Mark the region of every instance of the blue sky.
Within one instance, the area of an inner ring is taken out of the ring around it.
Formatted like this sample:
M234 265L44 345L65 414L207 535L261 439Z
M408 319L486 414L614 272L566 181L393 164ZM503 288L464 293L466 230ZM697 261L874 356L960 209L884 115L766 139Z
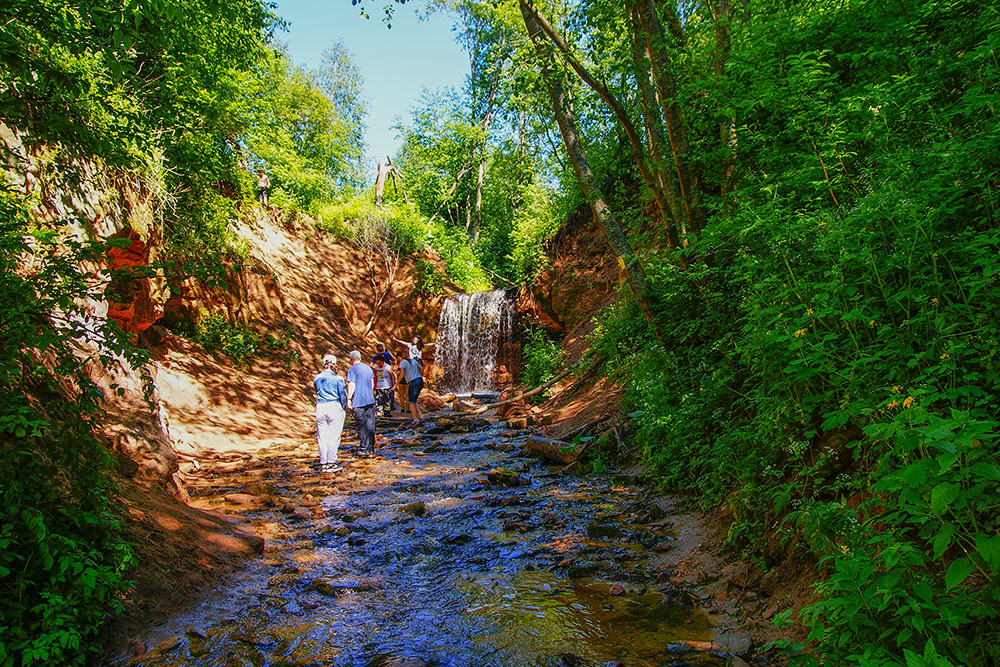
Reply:
M468 58L455 41L451 18L437 14L425 20L417 18L416 11L423 12L425 4L416 0L396 8L391 30L382 22L384 2L370 0L366 3L371 18L366 20L348 0L277 0L277 13L289 23L289 30L276 34L277 40L288 44L290 55L297 64L314 69L319 65L321 53L339 38L351 52L364 80L365 94L369 101L366 140L371 172L374 178L374 159L394 154L400 143L392 126L396 115L408 122L410 109L417 103L424 89L435 90L444 86L462 87L468 68Z

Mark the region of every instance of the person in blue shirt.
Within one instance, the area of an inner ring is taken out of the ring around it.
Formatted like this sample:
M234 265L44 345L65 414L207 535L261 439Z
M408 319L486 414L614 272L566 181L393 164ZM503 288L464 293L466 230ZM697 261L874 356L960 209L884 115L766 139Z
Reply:
M352 410L359 438L358 456L364 458L374 454L375 434L375 376L371 367L361 361L360 351L352 350L350 354L351 365L346 374L346 378L348 397L348 407Z
M371 363L374 364L378 358L383 359L387 366L391 367L394 362L394 357L389 351L385 350L383 343L377 343L376 346L377 353L371 358Z
M333 473L342 469L338 464L338 453L346 414L345 409L349 403L345 380L336 371L337 357L329 354L323 357L323 370L314 378L313 383L316 394L316 413L317 437L320 459L320 471Z

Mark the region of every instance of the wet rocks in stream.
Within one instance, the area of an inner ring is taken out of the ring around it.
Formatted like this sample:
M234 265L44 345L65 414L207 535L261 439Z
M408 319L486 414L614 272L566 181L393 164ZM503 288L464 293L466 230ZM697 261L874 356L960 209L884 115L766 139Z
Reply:
M205 505L228 493L227 506L267 534L267 572L218 591L220 612L199 612L200 607L176 620L180 627L202 627L209 640L186 639L168 653L162 652L149 665L227 664L225 655L242 655L243 664L320 664L383 667L496 667L622 664L637 667L670 664L680 657L666 646L712 645L719 636L697 604L671 596L655 560L657 544L670 543L672 525L640 525L672 516L660 510L633 510L646 504L640 489L619 486L608 476L565 474L536 459L519 457L524 436L465 413L422 424L423 433L408 430L388 434L375 459L355 460L352 443L342 448L344 472L324 477L309 467L316 457L310 446L266 451L254 475L219 495L205 494ZM709 651L695 651L701 664L726 664ZM141 656L130 664L146 664Z

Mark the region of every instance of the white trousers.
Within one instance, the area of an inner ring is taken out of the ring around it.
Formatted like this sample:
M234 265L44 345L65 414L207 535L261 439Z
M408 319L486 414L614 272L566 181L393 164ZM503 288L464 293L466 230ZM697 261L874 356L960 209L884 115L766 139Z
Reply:
M338 458L338 451L341 441L341 437L345 420L345 411L338 401L317 403L316 410L317 436L321 465L337 463Z

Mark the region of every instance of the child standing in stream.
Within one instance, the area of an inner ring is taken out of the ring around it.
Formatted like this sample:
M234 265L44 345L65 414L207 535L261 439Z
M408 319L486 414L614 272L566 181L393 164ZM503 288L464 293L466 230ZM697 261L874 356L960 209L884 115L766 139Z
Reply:
M377 410L376 417L384 417L391 416L391 401L392 393L395 387L396 378L394 373L383 357L377 355L373 360L373 369L375 376L375 389Z

